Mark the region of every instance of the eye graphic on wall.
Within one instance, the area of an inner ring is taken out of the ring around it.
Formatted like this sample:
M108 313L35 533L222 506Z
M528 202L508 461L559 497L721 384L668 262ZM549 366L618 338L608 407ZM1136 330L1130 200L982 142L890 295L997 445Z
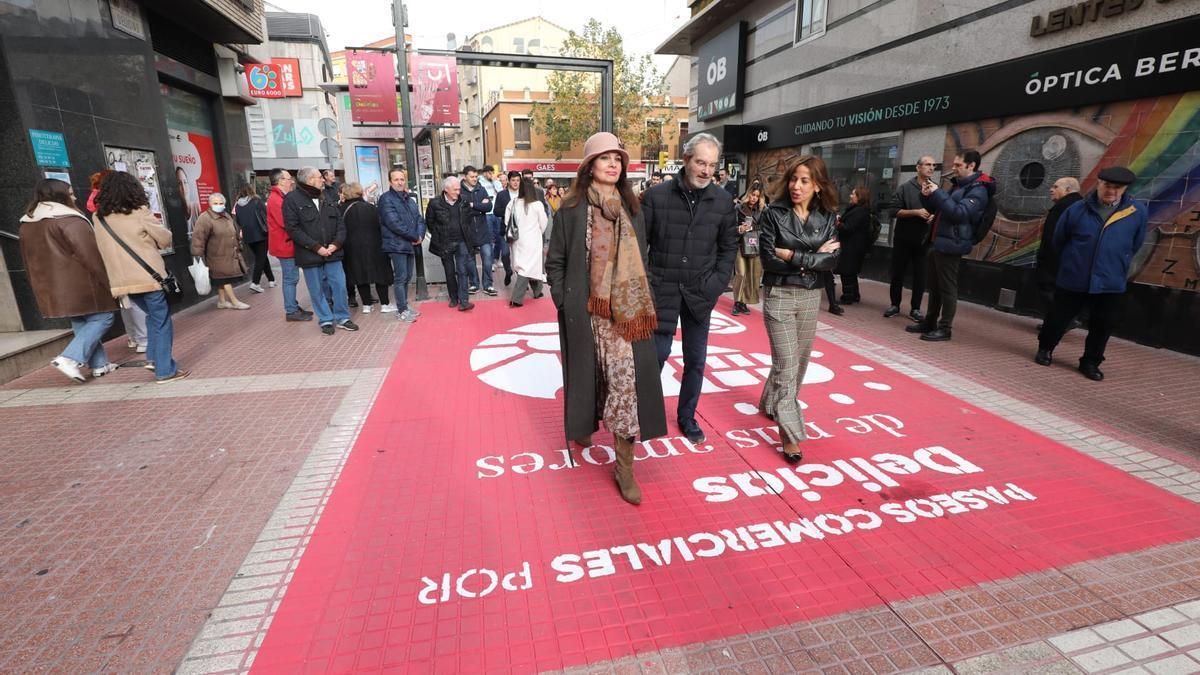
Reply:
M1020 117L994 130L977 144L982 157L982 169L996 180L997 216L991 235L972 253L971 257L1018 265L1029 265L1034 261L1044 218L1053 203L1049 191L1057 179L1069 176L1081 179L1088 174L1103 155L1114 134L1106 127L1085 117L1059 113ZM958 138L963 147L971 147L971 141L967 138Z

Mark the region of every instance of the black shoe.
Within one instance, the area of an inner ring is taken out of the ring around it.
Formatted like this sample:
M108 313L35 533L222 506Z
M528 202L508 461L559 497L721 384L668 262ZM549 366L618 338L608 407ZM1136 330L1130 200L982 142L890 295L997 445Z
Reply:
M539 299L545 296L543 292L537 292L531 296L535 299Z
M924 317L920 311L916 309L910 311L908 316L912 321L920 323L920 322L924 321Z
M305 313L299 311L285 315L285 320L291 322L293 321L298 322L311 321L314 316L310 313Z
M512 277L512 272L506 271L504 278L504 284L506 287L510 285Z
M1098 366L1091 364L1087 364L1081 363L1077 369L1087 378L1094 381L1100 381L1104 379L1104 374L1099 370Z
M479 291L479 287L473 285L468 287L468 294L474 294L478 292Z
M484 288L484 292L486 295L494 297L498 295L497 290L493 287Z
M905 327L905 331L911 333L925 333L932 332L936 328L923 323L914 323L916 324L911 324Z
M951 330L948 329L939 328L926 333L920 336L920 339L926 341L948 341L952 339Z
M514 308L518 307L522 307L523 305L522 303L518 303L510 300L508 304L509 304L509 306Z
M321 332L325 335L333 335L335 332L335 327L331 324L324 324L320 326Z
M688 422L680 422L679 427L686 438L693 444L697 444L705 442L706 436L695 420Z
M828 309L829 312L835 315L842 315L846 312L843 307L839 305L831 305Z
M302 307L298 306L296 307L298 307L297 311L302 314L311 315L313 315L313 312Z
M474 308L476 306L469 301L463 304L458 307L458 311L463 312L468 311Z
M1038 364L1044 366L1050 366L1052 362L1052 352L1048 350L1039 349L1036 354L1034 360Z
M357 326L352 320L347 320L337 325L339 326L337 327L351 332L359 330L359 326Z
M793 464L799 463L803 458L802 452L790 453L784 452L783 454L786 461Z
M890 318L895 316L900 313L900 309L897 305L892 305L887 308L883 314L883 318Z
M353 308L355 308L359 306L358 301L352 299L348 301L348 307Z
M449 308L453 308L457 307L459 303L458 302L457 300L453 300L449 301L448 306Z
M850 304L854 304L857 300L854 296L848 295L843 294L839 299L839 303L846 305Z

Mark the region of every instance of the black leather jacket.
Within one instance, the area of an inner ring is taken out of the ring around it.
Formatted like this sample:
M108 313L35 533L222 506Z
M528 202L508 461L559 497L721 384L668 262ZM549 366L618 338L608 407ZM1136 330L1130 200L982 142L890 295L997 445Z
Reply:
M820 273L832 271L838 263L839 251L828 253L817 253L818 249L826 242L836 238L836 216L822 211L811 211L806 222L801 222L795 213L789 200L785 198L769 205L759 221L760 237L760 255L764 269L763 286L791 286L811 289L824 286ZM775 255L775 248L788 249L796 251L791 260L785 261Z

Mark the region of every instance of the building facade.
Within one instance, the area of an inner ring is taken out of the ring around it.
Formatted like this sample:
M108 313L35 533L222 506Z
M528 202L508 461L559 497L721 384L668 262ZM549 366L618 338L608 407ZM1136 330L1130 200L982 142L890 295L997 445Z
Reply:
M187 273L189 233L212 192L232 193L251 174L252 162L244 108L252 103L242 71L253 59L247 50L265 39L262 0L180 0L166 4L127 0L65 0L58 2L0 1L0 135L5 161L0 173L0 228L15 232L25 203L32 197L35 183L44 176L68 180L81 201L90 194L89 175L106 168L131 172L143 182L153 210L175 234L174 254L166 256L167 264L185 287L188 304L197 300ZM16 241L0 242L5 269L0 272L0 332L63 328L65 321L43 319L36 305Z
M803 152L824 157L844 199L859 184L872 188L875 209L884 206L899 183L912 178L920 155L933 154L945 175L956 152L976 148L982 155L982 169L997 179L999 212L994 230L965 260L959 288L961 296L1006 310L1041 312L1032 271L1052 183L1061 176L1077 176L1085 193L1094 188L1100 167L1126 164L1139 175L1131 193L1150 207L1152 233L1137 256L1122 328L1125 336L1149 344L1200 354L1200 102L1200 19L1195 1L1065 2L1058 0L1003 2L768 0L750 2L714 1L696 4L691 20L663 43L658 52L692 56L692 131L710 131L725 141L725 161L774 189L789 159ZM866 270L870 277L885 279L888 259L888 212L883 209L884 231Z
M583 142L576 143L559 158L545 148L546 138L532 127L530 119L533 106L549 100L549 93L530 91L499 91L490 101L483 118L485 140L483 162L502 171L531 169L538 178L551 177L567 182L575 176L583 157ZM662 105L651 108L648 114L647 125L657 130L658 143L644 147L632 144L625 146L631 157L627 176L634 181L644 180L659 164L660 152L672 159L680 157L680 138L687 135L688 115L686 96L671 97L671 106Z
M333 78L333 67L319 17L309 14L267 12L265 16L268 41L250 51L263 63L271 65L271 69L262 71L267 89L250 92L259 103L245 109L252 150L254 171L262 183L274 166L294 171L303 166L331 168L340 175L343 170L340 140L339 116L335 96L319 86Z

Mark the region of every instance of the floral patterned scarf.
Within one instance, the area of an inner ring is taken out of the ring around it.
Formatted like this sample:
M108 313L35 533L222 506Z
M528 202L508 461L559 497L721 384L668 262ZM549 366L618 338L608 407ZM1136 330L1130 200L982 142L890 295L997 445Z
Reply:
M588 226L591 232L589 314L612 320L617 333L631 342L650 338L657 325L657 319L640 251L630 217L623 204L619 192L604 198L593 185L588 191Z

